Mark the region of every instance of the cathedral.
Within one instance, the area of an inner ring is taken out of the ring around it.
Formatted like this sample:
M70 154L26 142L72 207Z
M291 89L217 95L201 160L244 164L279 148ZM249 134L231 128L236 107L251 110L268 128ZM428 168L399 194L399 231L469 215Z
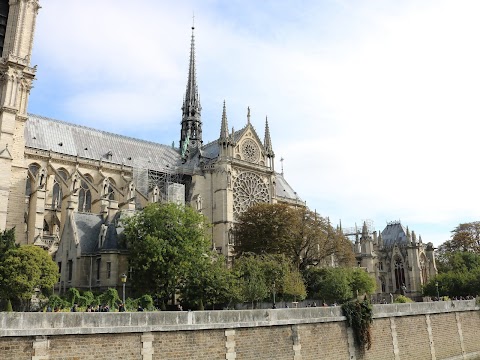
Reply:
M196 74L194 27L192 33L186 91L183 95L179 146L159 144L132 138L27 113L28 100L37 68L30 65L36 17L39 9L39 0L0 0L0 161L0 230L15 227L16 241L21 244L34 244L49 250L59 267L60 279L56 290L62 292L71 287L94 290L121 286L121 275L129 273L127 251L120 240L122 231L121 220L150 203L168 201L189 205L206 216L211 223L212 248L230 259L234 248L233 228L237 216L253 204L259 202L288 204L292 206L306 206L274 165L275 156L267 118L261 125L264 130L262 138L254 127L248 108L244 127L238 130L229 129L226 103L219 111L219 119L203 119ZM361 266L378 279L380 292L394 291L404 284L419 291L424 267L417 264L428 263L433 255L433 247L422 245L409 234L375 237L365 232L354 246ZM218 126L218 139L205 143L201 132L204 126ZM397 261L400 257L404 276L397 280ZM410 255L414 247L427 257ZM434 272L434 258L428 268L428 277Z

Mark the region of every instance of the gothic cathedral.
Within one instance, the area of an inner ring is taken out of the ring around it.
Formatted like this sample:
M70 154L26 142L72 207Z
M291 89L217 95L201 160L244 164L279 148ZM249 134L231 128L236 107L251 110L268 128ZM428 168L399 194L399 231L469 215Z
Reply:
M207 217L212 224L212 247L229 258L233 254L234 241L232 229L237 216L255 202L284 203L294 206L306 206L281 173L276 172L274 166L275 157L267 118L265 119L263 141L251 122L250 109L247 110L245 126L240 130L229 129L225 102L220 120L218 139L204 144L202 133L203 126L214 126L216 119L203 119L196 76L194 28L192 28L190 56L186 90L182 108L179 148L127 137L27 113L27 104L36 70L30 63L36 17L40 7L39 0L0 0L0 230L15 227L17 243L35 244L48 250L59 264L60 280L57 290L64 291L69 287L96 290L120 286L120 275L128 272L127 250L119 240L122 232L121 219L151 202L170 201L190 205ZM378 266L380 257L366 250L370 240L362 238L359 255L367 269L379 279L390 279ZM383 291L396 290L393 279L378 284ZM402 254L402 248L397 246L398 256L383 263L391 267Z

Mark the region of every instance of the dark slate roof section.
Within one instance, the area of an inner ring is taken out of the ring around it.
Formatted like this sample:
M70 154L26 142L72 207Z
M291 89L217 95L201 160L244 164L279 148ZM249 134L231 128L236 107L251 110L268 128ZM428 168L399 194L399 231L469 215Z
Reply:
M303 202L303 201L288 183L285 179L282 174L278 173L276 173L276 196L279 198L284 198L288 200L291 200L299 202Z
M408 244L407 237L406 235L407 231L405 227L399 222L392 222L387 225L381 234L384 246L387 247L393 247L396 242L398 246L404 246Z
M210 159L216 158L218 157L220 152L220 148L217 140L214 141L207 144L202 148L203 156Z
M81 248L81 254L90 254L95 253L98 247L98 240L103 220L102 216L88 213L84 213L74 212L74 219L77 229L77 233Z
M123 236L123 232L124 228L120 225L121 221L120 220L124 217L122 212L118 212L115 217L113 221L108 225L106 237L103 245L102 250L116 250L127 249L122 242L121 239Z
M169 146L132 138L107 132L35 115L29 114L25 129L25 142L27 147L55 152L95 160L101 159L106 162L144 168L159 171L164 171L168 167L172 168L181 164L181 159L178 150ZM111 159L109 160L107 154L111 151Z

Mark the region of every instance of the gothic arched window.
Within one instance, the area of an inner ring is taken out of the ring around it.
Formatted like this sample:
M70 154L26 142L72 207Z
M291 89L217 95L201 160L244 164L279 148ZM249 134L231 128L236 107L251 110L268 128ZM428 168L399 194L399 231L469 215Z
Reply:
M91 212L91 192L86 181L82 180L81 179L80 186L78 200L78 211L81 212Z
M113 187L112 186L112 185L114 186L116 185L114 180L111 178L109 178L109 182L111 185L109 185L108 190L107 198L110 200L115 200L115 192Z
M384 277L382 276L380 279L381 285L381 289L382 293L385 293L386 291L386 282Z
M396 288L397 289L401 289L404 284L405 286L405 279L404 264L401 258L397 256L394 261L395 280Z
M61 209L62 205L63 194L62 187L62 179L66 181L68 177L68 175L66 171L62 169L61 169L57 171L58 175L55 176L53 188L52 203L52 208L55 209Z

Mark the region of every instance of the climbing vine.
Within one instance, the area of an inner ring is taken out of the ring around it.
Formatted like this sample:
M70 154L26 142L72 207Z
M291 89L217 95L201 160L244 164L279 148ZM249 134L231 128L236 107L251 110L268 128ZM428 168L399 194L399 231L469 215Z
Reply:
M371 325L373 321L373 308L369 301L366 299L362 301L357 300L349 302L342 305L343 312L346 317L348 326L352 328L354 335L355 342L359 347L361 351L368 350L371 348L372 339L371 338Z

